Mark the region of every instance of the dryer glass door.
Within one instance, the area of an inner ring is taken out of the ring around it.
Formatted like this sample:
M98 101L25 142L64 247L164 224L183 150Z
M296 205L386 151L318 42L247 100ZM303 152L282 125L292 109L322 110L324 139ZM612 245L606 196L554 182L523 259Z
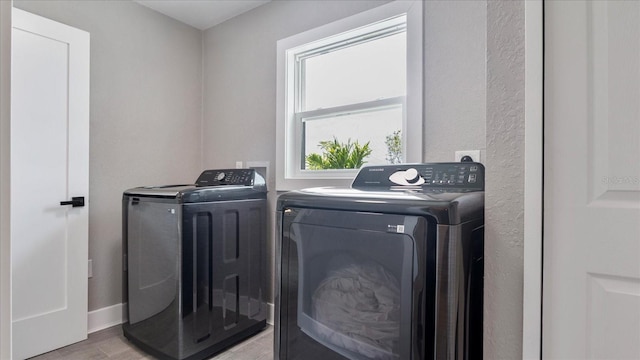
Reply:
M320 210L300 209L292 222L288 224L287 239L283 239L283 295L287 308L282 310L286 335L280 348L288 359L409 359L411 355L412 322L412 286L415 275L415 235L424 239L427 225L424 218L411 216Z

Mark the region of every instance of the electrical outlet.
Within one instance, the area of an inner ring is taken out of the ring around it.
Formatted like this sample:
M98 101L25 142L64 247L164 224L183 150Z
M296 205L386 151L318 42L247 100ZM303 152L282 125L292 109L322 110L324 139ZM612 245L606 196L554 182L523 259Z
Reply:
M269 171L270 163L267 161L247 161L246 163L246 167L255 169L257 173L264 177L265 181L268 182L269 176Z
M243 168L243 162L241 161L236 161L235 164L236 169L240 169Z
M88 278L92 278L93 277L92 260L93 259L89 259L88 262Z
M481 158L480 154L481 154L480 150L463 150L459 151L455 151L455 162L460 162L463 157L467 156L471 157L472 161L475 162L481 162Z

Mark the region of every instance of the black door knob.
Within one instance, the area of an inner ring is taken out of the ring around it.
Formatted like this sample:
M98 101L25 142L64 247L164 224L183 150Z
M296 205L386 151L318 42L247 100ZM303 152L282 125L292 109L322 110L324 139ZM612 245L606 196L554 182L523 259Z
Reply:
M70 201L62 201L61 200L60 205L72 205L72 207L84 207L85 203L84 201L84 197L72 197L72 200Z

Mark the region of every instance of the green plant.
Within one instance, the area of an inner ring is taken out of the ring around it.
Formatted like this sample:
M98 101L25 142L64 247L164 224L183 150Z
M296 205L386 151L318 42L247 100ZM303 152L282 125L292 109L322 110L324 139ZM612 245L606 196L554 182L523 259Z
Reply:
M306 163L309 169L313 170L332 169L346 169L359 168L367 161L363 160L372 153L368 142L361 146L357 141L352 143L350 139L345 143L341 143L334 136L334 140L320 141L318 146L322 149L322 154L313 153L306 156Z
M394 164L398 164L402 162L402 140L400 135L402 130L396 130L391 135L387 135L386 138L385 143L387 147L387 154L386 159L389 163Z

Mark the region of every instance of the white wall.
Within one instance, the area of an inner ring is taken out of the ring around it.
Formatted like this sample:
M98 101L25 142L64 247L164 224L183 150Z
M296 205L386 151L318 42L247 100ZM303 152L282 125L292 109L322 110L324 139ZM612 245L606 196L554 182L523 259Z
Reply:
M89 279L89 311L121 303L122 270L121 251L121 200L123 191L134 186L192 182L199 175L201 167L202 51L202 32L131 1L20 1L14 1L17 7L89 32L91 36L91 74L89 228L89 255L93 260L93 278Z
M523 270L524 208L524 170L525 66L524 1L488 1L487 12L487 74L486 147L485 252L485 312L484 316L485 338L484 354L486 359L517 359L522 357Z
M487 1L471 0L469 1L424 1L424 105L423 143L424 155L423 160L427 162L454 161L454 151L459 150L485 150L486 80L485 67L486 47Z
M10 237L9 220L10 206L9 200L10 196L10 170L9 166L10 158L10 70L11 11L12 1L0 1L0 359L9 359L11 343L10 334L11 325L10 290Z

